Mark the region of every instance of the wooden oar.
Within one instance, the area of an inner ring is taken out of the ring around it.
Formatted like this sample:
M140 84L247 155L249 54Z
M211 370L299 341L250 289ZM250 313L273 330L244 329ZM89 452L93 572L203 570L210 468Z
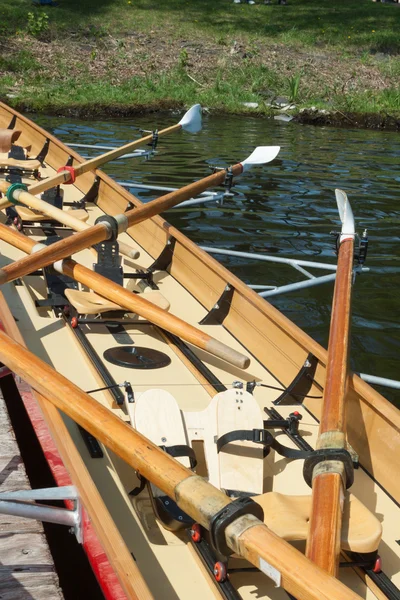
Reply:
M354 239L355 235L354 220L350 204L345 193L336 189L336 198L342 224L342 231L339 239L338 262L333 301L329 340L326 380L317 449L322 450L328 449L343 450L346 446L345 401L348 379L348 360L350 340L351 301L353 274ZM346 478L344 462L337 460L324 460L314 467L312 485L312 506L306 552L306 556L331 575L337 576L339 561L341 527Z
M79 176L89 171L95 170L106 163L124 155L132 150L152 141L153 137L151 134L129 143L91 159L73 167L69 167L59 171L57 174L45 180L30 187L30 193L35 195L43 192L57 185L64 183L68 183L71 179L75 180ZM201 130L202 125L200 104L196 104L189 109L178 123L162 130L158 131L158 136L164 136L177 131L181 129L190 133L195 133Z
M61 414L55 406L39 393L35 391L35 398L44 417L48 428L73 484L77 487L79 496L112 567L119 579L129 600L155 600L150 592L136 563L132 557L106 507L103 500L88 471L71 437ZM2 293L0 292L0 325L10 337L20 344L26 347L20 331ZM84 545L95 542L88 532L91 539L87 539L84 531ZM39 428L41 435L47 439L48 435L43 428ZM58 473L62 478L62 473L56 460ZM111 577L108 588L113 585Z
M122 214L109 218L119 233L178 204L204 191L210 187L214 187L224 182L228 172L235 176L247 171L251 166L265 164L273 160L279 152L280 147L258 147L247 159L227 169L222 170L178 190L165 195L153 201ZM99 223L82 232L73 235L53 244L49 247L43 248L37 245L37 252L32 256L24 258L0 270L0 284L16 279L71 255L88 247L110 238L113 233L112 224L100 222ZM22 190L9 188L8 197L11 200L17 201Z
M144 298L127 290L121 286L81 265L71 260L63 260L54 264L55 269L92 289L105 298L132 312L141 316L163 329L178 336L182 339L244 370L251 363L249 358L189 324L155 305ZM18 232L0 223L0 238L23 251L28 253L33 252L38 243Z
M29 191L29 193L22 190L18 195L18 202L22 203L31 208L38 211L78 232L87 230L90 226L90 225L74 217L74 210L66 211L62 210L34 196ZM119 249L120 253L131 259L137 259L140 254L138 250L123 242L119 242ZM0 192L7 193L10 184L0 180ZM7 201L0 204L0 209L2 209L12 205L13 203Z
M143 476L175 500L180 507L196 521L208 529L214 516L232 502L225 494L186 468L120 419L111 412L22 346L0 331L0 361L31 385L36 390L120 457ZM252 515L246 514L235 519L226 528L222 538L229 548L253 564L299 600L362 600L358 595L311 563L305 556L273 533L258 519Z

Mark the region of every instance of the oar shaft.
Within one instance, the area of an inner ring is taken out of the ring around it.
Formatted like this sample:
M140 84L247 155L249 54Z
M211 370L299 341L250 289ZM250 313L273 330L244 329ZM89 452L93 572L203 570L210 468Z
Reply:
M131 292L99 274L71 260L63 260L54 265L60 272L80 282L109 300L145 318L156 325L192 344L230 363L239 368L244 369L248 367L250 362L249 358L177 317L158 307L142 297ZM0 224L0 238L23 251L30 254L38 243L17 232L4 225Z
M28 237L24 235L1 223L0 224L0 239L13 246L30 255L37 242Z
M72 254L101 242L108 237L108 231L106 226L102 224L97 224L84 231L78 233L63 239L55 243L48 247L43 247L43 244L36 243L37 252L16 262L6 266L0 270L0 284L11 281L47 266Z
M317 445L318 449L329 448L345 449L345 398L347 386L350 337L350 327L354 242L352 237L340 243L336 279L335 284L328 350L328 358L321 420ZM343 462L336 460L325 460L314 467L312 486L312 503L306 551L306 556L331 575L337 576L339 564L342 519L346 477Z
M87 230L91 226L84 222L74 217L73 211L64 211L32 195L30 192L19 190L17 194L19 202L33 209L37 210L51 218L65 225L78 232ZM135 259L139 257L139 252L130 246L122 242L119 242L119 252L129 258ZM0 182L0 191L4 193L6 192L10 184L4 182ZM6 202L0 204L0 209L6 208L8 206L12 205L12 203Z
M352 268L353 264L354 244L353 239L347 239L340 245L334 292L328 349L328 359L321 420L319 432L320 436L330 431L345 431L344 411L345 405L345 397L347 384L350 338L350 322L353 272Z
M178 190L169 193L153 201L126 212L125 215L127 217L129 226L135 225L145 220L163 212L179 203L192 197L195 197L207 189L217 186L224 182L227 173L226 170L222 170ZM240 174L244 171L241 162L230 168L234 177Z
M106 507L101 496L85 466L84 462L70 436L61 414L56 407L43 396L36 391L35 398L44 417L56 446L73 484L77 489L80 498L112 567L117 575L124 589L129 600L155 600L151 594L136 563L132 561L132 557ZM2 293L0 291L0 327L15 341L26 347L24 340ZM44 431L41 429L42 436ZM87 538L84 543L88 542Z
M339 473L323 473L314 477L310 519L309 523L310 535L307 542L306 556L321 568L335 577L338 575L341 539L342 516L343 512L344 490L342 478Z
M0 361L21 377L63 412L88 431L142 475L172 498L196 521L208 528L214 515L232 501L224 493L191 472L93 399L34 355L0 331ZM254 565L264 571L269 565L281 573L283 586L299 600L361 600L359 596L315 566L295 549L274 534L256 518L242 517L232 523L226 530L226 541L228 546L248 559Z
M109 228L102 224L98 224L82 232L77 233L35 253L35 256L27 257L20 260L13 264L0 269L0 284L22 277L37 269L47 266L86 248L109 238L110 234ZM195 193L197 194L223 182L227 174L226 169L216 173L173 192L119 216L126 226L131 226L158 214L163 211L174 206L180 202L190 198ZM243 170L243 164L239 163L231 168L234 175L240 174Z
M101 295L132 312L144 317L152 323L190 343L242 369L247 368L250 362L249 358L189 324L130 291L72 260L65 260L54 265L60 272L78 281Z
M115 159L148 142L151 142L153 138L152 134L143 137L138 140L128 143L123 146L110 151L100 156L84 162L74 167L76 177L89 171L93 170L110 161ZM41 193L57 185L68 183L71 178L71 174L67 169L41 182L31 186L30 193L35 194ZM177 124L158 132L158 136L166 135L172 133L181 129L181 125Z

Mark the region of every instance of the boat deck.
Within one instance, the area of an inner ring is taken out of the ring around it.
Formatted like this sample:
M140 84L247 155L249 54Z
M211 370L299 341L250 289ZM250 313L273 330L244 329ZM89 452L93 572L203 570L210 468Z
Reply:
M213 292L221 288L219 274L204 267L205 261L177 242L171 265L153 268L157 293L170 304L170 312L230 347L245 354L252 352L251 365L244 371L191 345L183 352L180 346L160 328L128 313L127 318L116 317L111 326L105 318L79 319L78 327L66 325L66 312L61 319L49 302L48 272L34 272L1 288L27 346L32 352L81 389L90 393L101 404L122 420L143 433L137 407L143 398L169 393L177 403L179 419L162 418L156 410L147 413L146 426L155 425L163 443L170 442L174 425L184 419L187 426L187 437L199 459L198 473L213 482L222 473L225 478L216 484L226 490L251 491L246 479L248 475L256 480L260 497L272 492L289 496L310 496L310 489L303 479L303 462L284 459L273 450L263 459L262 453L243 442L235 452L215 455L215 426L226 419L223 413L214 413L214 421L207 421L216 391L205 377L203 369L230 391L238 390L236 382L259 382L254 393L258 419L264 419L264 408L274 408L273 402L286 390L278 376L284 368L288 370L285 382L297 377L299 361L302 365L308 354L274 322L262 320L256 328L258 313L254 305L235 292L229 314L222 324L200 324L215 301ZM155 517L148 488L135 497L131 492L140 484L136 472L101 443L95 453L82 432L69 417L63 416L66 427L131 554L155 598L203 600L222 597L184 533L174 533L161 526ZM400 507L366 470L358 469L351 492L383 525L383 535L379 550L386 574L395 585L400 585L398 550ZM243 600L261 599L284 600L288 597L283 588L275 588L274 582L233 556L229 565L234 568L229 578ZM161 250L154 222L131 228L132 240L127 233L120 234L120 241L140 248L139 259L122 259L125 275L149 269ZM144 348L164 353L168 360L161 368L135 370L108 360L106 353L122 346ZM365 600L383 599L384 595L357 568L340 569L339 578ZM281 418L287 418L295 406L302 418L299 431L312 448L317 447L318 421L305 405L278 405ZM106 188L96 203L89 202L87 223L92 225L104 210L114 213L121 211L119 193ZM131 382L134 402L125 395L124 403L117 405L104 380L104 367L114 382ZM68 235L70 231L38 223L25 225L24 232L37 242L55 234ZM1 246L0 267L24 257L23 252L5 242ZM131 291L146 294L152 292L139 280L126 276L123 285ZM79 263L90 269L97 257L87 248L74 256ZM82 200L83 192L75 186L61 186L69 203ZM321 400L321 390L312 388L309 397L317 407ZM53 176L54 170L47 164L40 170L43 178ZM292 448L296 445L278 430L279 441ZM100 373L94 368L92 346L100 363ZM304 538L298 537L294 545L304 552ZM230 432L239 428L233 420L228 423ZM357 425L366 427L363 418L358 418ZM164 230L171 231L168 224L162 224ZM245 418L240 412L240 427ZM377 430L374 422L367 427ZM28 547L36 549L33 540ZM20 593L12 597L25 598Z
M0 514L0 597L9 600L58 600L64 597L59 587L57 575L41 522ZM18 446L3 397L0 392L0 492L6 492L29 489L30 487Z
M155 520L146 495L134 501L127 493L138 484L133 470L101 445L104 457L100 459L91 458L76 424L66 417L67 427L128 546L155 597L161 597L173 600L190 596L194 599L215 598L216 592L212 583L204 577L202 567L184 537L175 535L161 528ZM70 331L60 319L56 318L50 308L38 308L34 303L47 297L46 283L41 275L26 276L21 282L3 285L3 291L28 347L36 354L84 390L92 390L103 385ZM172 361L169 367L157 370L132 371L107 363L107 367L116 381L132 380L136 400L145 390L157 388L167 389L177 400L181 410L188 413L204 410L209 404L211 391L209 386L203 386L194 373L182 360L173 345L166 344L159 329L138 323L126 324L119 333L112 333L99 320L99 324L81 325L86 337L101 356L108 348L126 344L148 345L167 354ZM266 460L264 490L290 494L309 494L309 489L303 479L300 461L289 462L271 453ZM154 275L159 290L171 303L171 312L197 325L206 312L203 306L165 271ZM276 386L278 383L262 365L255 360L245 373L194 348L196 353L219 380L229 388L237 377L243 380L256 380ZM383 514L391 514L390 524L397 521L398 510L383 492L363 471L358 470L352 491L374 512L384 504ZM231 580L245 600L250 600L255 594L276 600L288 597L282 588L278 590L262 573L252 573L250 579L245 572L231 573ZM385 523L381 553L387 574L397 581L398 577L396 562L392 560L395 543L392 532ZM364 585L361 577L351 569L343 569L340 574L341 580L367 600L379 597ZM318 424L302 407L297 407L303 417L301 428L310 444L315 447ZM130 423L130 416L123 407L117 407L108 391L95 393L96 399L126 422ZM280 395L279 391L258 387L254 395L261 408L273 406L271 402ZM220 326L201 326L233 347L246 352L227 330ZM25 256L22 252L2 243L1 266ZM141 247L140 261L124 260L125 269L147 268L153 260ZM93 254L89 249L77 254L77 261L89 267L93 264ZM97 206L88 207L90 224L103 213ZM293 406L280 406L279 411L285 418L293 411ZM27 233L36 240L41 239L40 230L27 228ZM73 189L68 191L72 199L79 199L78 193ZM123 241L132 242L127 235L122 234Z

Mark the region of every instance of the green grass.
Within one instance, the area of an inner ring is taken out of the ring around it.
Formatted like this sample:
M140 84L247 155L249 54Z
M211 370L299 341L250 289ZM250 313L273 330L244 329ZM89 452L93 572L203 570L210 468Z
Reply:
M366 0L338 0L334 2L315 0L289 0L289 6L235 4L229 0L59 0L59 7L33 7L30 0L0 0L0 96L9 103L36 109L104 105L132 106L188 104L197 100L213 108L237 112L244 111L243 102L259 103L259 112L269 112L266 100L282 94L300 107L309 106L359 112L399 111L400 47L400 7ZM206 50L200 53L191 45L196 44ZM74 55L79 50L80 58Z
M36 13L38 20L43 13L48 14L51 35L68 35L72 32L84 34L96 38L112 35L125 35L134 30L147 30L152 27L159 28L167 25L169 35L196 35L200 32L223 39L239 34L289 43L306 45L323 44L376 51L400 53L400 11L397 7L386 4L374 3L369 0L336 0L332 2L309 0L290 0L289 6L235 5L228 0L118 0L60 0L58 8L42 7L34 8L29 0L2 0L0 7L0 21L3 35L12 35L27 28L27 12Z

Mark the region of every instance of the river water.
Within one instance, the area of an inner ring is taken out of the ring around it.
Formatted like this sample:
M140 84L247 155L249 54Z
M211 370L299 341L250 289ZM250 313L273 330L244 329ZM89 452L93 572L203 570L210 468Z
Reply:
M354 212L358 234L368 228L369 246L367 262L370 272L357 276L353 297L351 368L355 371L400 380L399 358L400 346L400 138L398 133L344 129L318 128L257 118L206 116L203 130L195 136L180 132L160 139L156 156L147 161L140 159L120 159L105 166L104 170L116 180L179 187L210 174L210 167L230 165L245 159L257 145L278 145L282 148L277 159L269 165L254 168L236 180L233 196L225 199L222 206L215 203L168 211L165 217L198 244L228 249L335 264L334 241L330 231L340 229L334 191L337 186L347 192ZM71 118L36 116L34 120L65 142L117 146L140 136L138 128L148 129L168 127L179 120L180 115L162 114L123 119L83 121ZM323 345L327 347L333 286L332 282L269 299L275 306ZM289 266L233 257L215 256L244 281L251 284L282 285L304 279L303 275ZM380 392L400 406L400 391L377 387ZM157 193L137 191L136 195L143 201L155 198ZM102 152L77 150L82 154L93 156ZM313 275L325 275L326 271L312 270Z

